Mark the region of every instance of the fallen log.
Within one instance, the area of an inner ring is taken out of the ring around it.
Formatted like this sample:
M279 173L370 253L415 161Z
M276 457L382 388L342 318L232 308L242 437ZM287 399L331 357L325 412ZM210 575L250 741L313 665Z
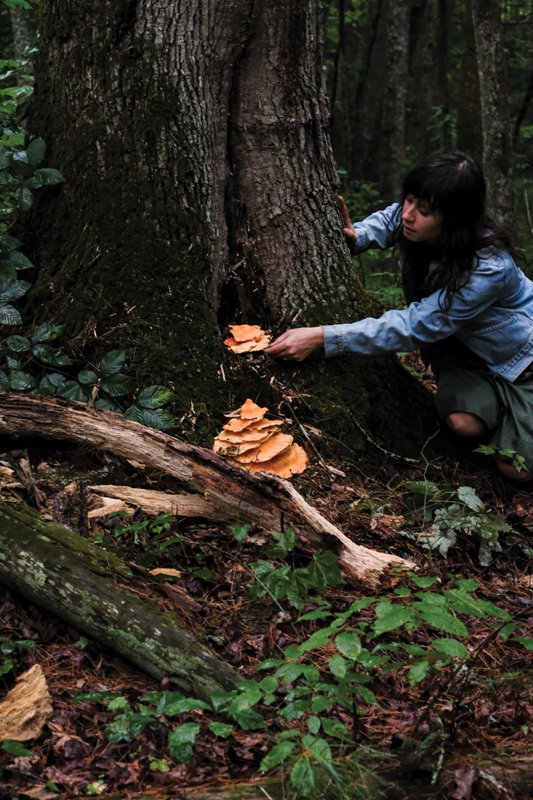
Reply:
M217 508L215 504L196 494L172 494L158 490L142 489L125 486L107 484L87 486L87 490L109 498L115 498L127 505L140 508L149 516L155 516L165 513L171 515L183 517L197 517L217 521L223 521L222 511Z
M212 695L234 687L240 674L220 660L188 631L177 613L170 613L141 597L129 587L134 585L133 574L128 566L114 555L57 523L44 522L34 510L22 505L11 503L0 503L0 582L116 652L158 680L166 678L179 690L207 701Z
M305 501L288 481L266 473L252 473L239 468L207 449L190 445L177 438L128 420L112 412L54 398L8 393L0 396L0 432L13 437L34 436L71 441L103 449L127 460L132 460L174 477L192 488L220 510L221 519L233 522L249 522L270 530L294 529L302 546L312 549L337 547L340 565L346 577L357 579L374 588L391 569L414 569L414 563L397 556L383 553L355 544L345 534Z

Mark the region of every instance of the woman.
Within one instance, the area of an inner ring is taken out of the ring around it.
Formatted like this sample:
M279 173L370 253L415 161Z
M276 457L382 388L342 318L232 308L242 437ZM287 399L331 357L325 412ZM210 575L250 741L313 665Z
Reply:
M485 211L486 185L480 165L471 157L460 152L434 154L414 168L404 180L402 200L352 226L344 201L340 198L345 234L352 253L358 253L372 247L397 247L407 308L385 312L381 317L364 319L354 323L290 329L272 342L266 352L274 356L302 360L317 348L324 347L326 357L349 352L372 356L421 348L424 359L431 364L437 380L436 406L440 416L457 436L478 438L486 434L497 452L510 449L524 458L516 468L508 457L496 456L498 468L505 477L519 481L533 480L533 285L517 264L521 261L508 232L488 221Z

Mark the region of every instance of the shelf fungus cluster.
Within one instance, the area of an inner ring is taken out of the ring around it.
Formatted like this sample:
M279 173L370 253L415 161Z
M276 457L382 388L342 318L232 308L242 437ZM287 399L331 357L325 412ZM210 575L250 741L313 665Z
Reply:
M228 325L230 335L224 340L224 344L233 352L238 353L254 352L263 350L268 346L270 339L268 335L257 325L250 325L245 324L241 325Z
M247 399L241 408L231 414L231 418L214 440L213 451L235 462L240 466L251 471L264 471L286 478L303 471L307 467L308 458L302 447L295 443L292 436L281 432L283 421L264 418L269 408L257 406L251 399Z

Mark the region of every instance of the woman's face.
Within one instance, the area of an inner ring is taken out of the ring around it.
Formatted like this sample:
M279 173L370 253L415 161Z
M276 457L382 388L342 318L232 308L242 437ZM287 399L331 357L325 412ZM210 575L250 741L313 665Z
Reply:
M434 242L440 236L442 228L442 213L435 211L431 211L427 202L423 200L418 199L412 195L407 195L404 201L402 209L402 214L403 234L409 241L416 242Z

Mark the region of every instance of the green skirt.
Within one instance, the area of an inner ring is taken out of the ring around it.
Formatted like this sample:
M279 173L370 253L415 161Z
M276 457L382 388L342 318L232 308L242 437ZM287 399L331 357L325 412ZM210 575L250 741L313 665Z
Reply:
M465 348L461 347L447 352L440 353L431 361L437 382L435 401L439 416L443 419L451 413L460 411L475 414L484 422L488 430L486 443L500 450L510 450L523 457L528 471L533 471L533 363L512 383L491 372L482 360Z

